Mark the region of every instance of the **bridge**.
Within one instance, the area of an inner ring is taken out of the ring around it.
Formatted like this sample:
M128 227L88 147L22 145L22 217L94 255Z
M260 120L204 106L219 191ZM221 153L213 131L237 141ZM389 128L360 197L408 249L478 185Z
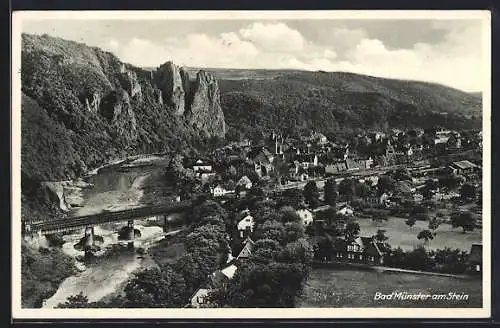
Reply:
M184 211L194 206L197 200L184 200L186 201L173 202L164 204L144 206L135 208L111 212L107 211L90 215L62 218L58 218L54 220L50 220L37 222L24 222L24 233L38 233L43 235L64 232L73 231L82 228L93 227L91 226L107 223L123 221L133 221L133 219L139 219L159 215L164 215Z

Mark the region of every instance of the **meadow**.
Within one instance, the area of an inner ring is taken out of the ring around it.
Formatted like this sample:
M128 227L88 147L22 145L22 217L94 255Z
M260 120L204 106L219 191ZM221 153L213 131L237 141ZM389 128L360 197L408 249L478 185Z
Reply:
M375 235L378 229L386 230L385 235L389 238L388 241L391 246L395 248L398 246L405 250L410 250L423 244L428 249L441 249L448 247L453 249L457 248L466 251L470 251L472 243L481 243L482 239L482 229L477 229L471 232L463 233L461 228L452 228L451 224L442 223L436 231L436 236L425 244L423 240L418 240L417 236L420 231L428 228L428 221L416 221L415 225L411 228L405 224L406 219L391 217L387 221L379 223L369 219L361 218L357 219L361 229L360 236L368 236Z
M462 279L437 276L400 273L380 272L370 270L352 269L313 269L302 293L297 303L297 307L409 307L460 308L481 307L482 301L482 284L479 278ZM421 300L417 301L405 300L375 300L374 297L377 292L388 294L394 292L405 292L409 294L421 293L430 294L446 294L453 292L459 295L468 295L468 300Z

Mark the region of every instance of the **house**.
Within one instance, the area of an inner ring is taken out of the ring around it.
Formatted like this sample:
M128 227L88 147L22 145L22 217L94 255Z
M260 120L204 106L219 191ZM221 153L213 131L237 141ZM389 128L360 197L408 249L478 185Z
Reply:
M249 258L252 253L252 250L255 243L250 237L248 237L243 241L244 245L244 246L236 258L238 260L242 260L248 258Z
M305 169L312 167L318 166L318 156L315 154L300 154L302 155L297 155L295 158L295 160L299 162L300 166Z
M274 160L274 156L264 147L259 147L261 148L255 149L249 153L250 158L254 165L254 170L258 175L260 177L269 175L270 172L274 170L273 164L272 164Z
M244 187L246 189L251 189L252 187L252 181L245 175L239 180L238 181L236 184L238 186Z
M361 169L369 169L373 166L374 162L372 158L372 157L367 158L369 159L364 159L360 160L358 165L359 165Z
M467 160L461 160L463 161L454 162L451 164L449 168L455 173L460 174L469 174L474 172L478 167L477 165Z
M386 205L390 196L386 193L384 193L379 196L371 196L364 198L365 202L371 205Z
M358 237L352 240L347 240L343 238L339 238L335 240L333 250L335 259L340 262L360 263L374 265L382 265L384 254L383 249L384 249L383 245L375 240L374 237Z
M226 283L232 279L237 269L237 265L232 264L224 268L216 271L212 273L210 278L214 286L220 286Z
M328 174L337 174L342 172L347 171L347 166L344 160L341 162L333 163L331 164L327 164L325 167L325 173Z
M304 226L308 226L312 224L313 222L313 214L310 210L306 209L300 209L296 211L297 215L300 217L302 222Z
M220 184L213 188L211 188L211 193L213 196L214 197L221 197L230 194L234 193L235 191L224 186Z
M213 169L211 164L207 163L201 159L198 159L192 166L193 171L196 173L200 171L207 172L211 172L212 170Z
M339 208L336 213L345 216L352 216L354 213L354 211L352 207L351 206L346 204Z
M481 273L482 271L482 244L471 244L471 249L468 260L469 267L471 272L477 273Z
M360 168L358 164L353 160L348 158L348 159L345 160L347 171L352 171L359 170Z
M316 132L311 135L311 140L316 142L317 143L321 145L327 144L328 142L328 141L327 137L323 134L319 132Z
M203 288L199 288L192 296L190 302L190 307L195 308L199 308L207 305L207 299L211 290L209 289Z
M300 174L299 177L300 181L305 181L309 180L309 175L306 173L304 172Z
M250 212L246 212L246 215L238 222L237 227L240 237L240 238L244 238L245 235L249 237L252 232L255 225L254 218L248 213Z

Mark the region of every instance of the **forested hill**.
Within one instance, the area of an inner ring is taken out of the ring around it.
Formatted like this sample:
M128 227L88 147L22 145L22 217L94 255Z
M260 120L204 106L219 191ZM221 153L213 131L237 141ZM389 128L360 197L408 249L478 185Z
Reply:
M481 97L442 85L422 82L380 78L350 73L334 72L319 72L264 70L231 70L215 69L210 71L219 79L222 104L230 136L241 134L248 136L256 134L263 129L281 129L285 130L316 129L326 134L332 133L367 130L384 130L395 127L400 128L418 127L427 128L437 125L453 129L472 128L479 128L481 124L482 107Z
M224 115L221 108L217 80L208 73L200 71L192 75L171 62L167 62L154 70L148 71L122 62L112 54L84 44L44 35L40 36L23 34L21 72L22 94L22 167L23 187L27 181L42 181L68 179L79 175L87 169L98 166L110 159L134 154L167 151L189 151L196 144L203 144L206 139L214 137L223 137L225 133Z

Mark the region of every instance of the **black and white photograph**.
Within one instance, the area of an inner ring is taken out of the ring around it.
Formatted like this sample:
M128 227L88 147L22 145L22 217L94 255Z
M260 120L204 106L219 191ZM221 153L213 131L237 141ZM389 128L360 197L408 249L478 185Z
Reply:
M12 54L12 305L14 318L320 318L413 317L478 318L490 316L491 263L490 170L490 98L491 92L490 13L486 11L362 11L81 11L26 11L13 13Z

